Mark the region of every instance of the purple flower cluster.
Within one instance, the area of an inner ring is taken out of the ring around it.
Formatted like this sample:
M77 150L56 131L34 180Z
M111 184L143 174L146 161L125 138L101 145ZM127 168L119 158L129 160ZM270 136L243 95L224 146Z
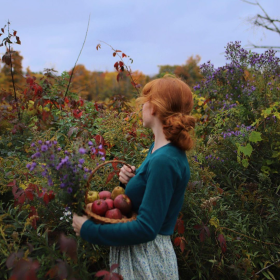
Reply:
M222 132L221 134L223 137L225 139L232 136L238 136L245 137L246 134L244 133L247 132L251 131L255 128L251 126L245 126L243 123L241 126L237 125L237 128L239 128L239 130L233 131L232 132L229 128L227 132Z

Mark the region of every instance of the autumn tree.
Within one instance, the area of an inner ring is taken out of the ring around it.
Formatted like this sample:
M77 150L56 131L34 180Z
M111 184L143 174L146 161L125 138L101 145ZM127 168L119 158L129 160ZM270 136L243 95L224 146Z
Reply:
M14 82L17 88L21 86L25 81L23 75L22 66L22 62L23 58L18 51L16 51L11 54L12 62L12 68L14 80ZM13 85L12 80L11 71L11 67L10 65L2 64L1 72L1 76L0 78L2 82L1 83L1 88L7 90L11 89Z
M186 62L185 64L181 65L173 65L175 66L168 65L164 65L160 66L159 73L156 77L161 77L165 75L166 74L172 74L177 76L183 79L190 87L194 86L196 82L200 81L202 78L198 64L200 61L200 56L196 55L195 57L191 56Z

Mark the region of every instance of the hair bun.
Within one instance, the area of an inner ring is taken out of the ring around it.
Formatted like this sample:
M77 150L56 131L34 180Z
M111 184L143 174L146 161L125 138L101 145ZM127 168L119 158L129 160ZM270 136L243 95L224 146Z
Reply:
M163 130L167 140L171 141L173 143L181 149L184 150L190 150L193 146L193 141L189 132L190 131L194 129L196 120L192 116L181 113L174 113L166 118L163 126Z

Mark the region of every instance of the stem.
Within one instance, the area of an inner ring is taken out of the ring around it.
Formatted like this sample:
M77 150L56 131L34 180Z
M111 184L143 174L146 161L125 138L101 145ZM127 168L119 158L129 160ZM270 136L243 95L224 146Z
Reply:
M8 43L9 47L9 51L11 64L10 71L11 69L11 74L13 87L14 93L14 98L16 105L18 116L19 121L20 119L20 111L18 106L18 102L16 94L15 85L13 73L12 67L13 69L12 59L10 45L10 43ZM10 23L8 20L8 35L10 35L9 31L9 27Z
M123 59L115 49L109 44L103 41L99 41L105 44L110 47L111 47L111 49L115 52L116 52L117 55L123 63L125 67L127 72L128 72L129 75L131 80L132 80L133 84L136 84L132 76L131 71L127 65L125 64L127 63L124 63ZM137 91L138 95L139 93L139 92L138 88L134 87Z
M87 28L86 33L83 44L77 59L74 66L72 71L71 74L67 87L64 97L66 97L68 92L69 87L71 82L74 71L75 68L79 58L81 54L86 41L88 31L89 27L90 19L90 15L89 17L88 24Z
M278 263L280 263L280 259L277 260L277 261L266 267L262 269L256 273L254 274L257 275L265 270ZM255 277L254 276L254 275L250 277L251 278Z

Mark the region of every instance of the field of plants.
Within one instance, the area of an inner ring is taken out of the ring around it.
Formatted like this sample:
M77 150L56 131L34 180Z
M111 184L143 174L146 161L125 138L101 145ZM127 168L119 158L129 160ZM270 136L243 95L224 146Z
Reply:
M129 98L117 93L105 101L84 100L79 94L71 91L70 75L67 71L58 76L49 68L38 78L28 75L24 77L24 86L18 87L13 78L13 54L10 48L13 39L20 43L17 34L11 34L4 41L4 46L9 47L3 60L10 71L11 87L7 89L0 88L0 279L84 279L96 279L103 274L108 279L122 279L119 275L113 274L115 267L108 267L108 247L89 245L73 233L71 218L72 212L81 213L84 206L85 186L90 173L98 164L115 159L122 160L137 167L141 164L153 140L152 132L142 127L141 111L135 104L135 98ZM197 119L195 131L195 148L187 153L191 168L191 179L185 192L185 201L172 237L178 260L180 279L280 279L280 95L280 60L272 50L259 54L243 49L240 42L230 42L224 50L228 62L225 66L217 68L209 62L200 66L199 81L192 88L195 105L192 113ZM119 184L117 173L121 165L114 164L99 170L94 176L89 187L93 190L112 189ZM129 76L129 71L123 61L124 55L119 51L120 56L115 64L118 81L125 72L131 80L135 97L141 89L139 84Z

